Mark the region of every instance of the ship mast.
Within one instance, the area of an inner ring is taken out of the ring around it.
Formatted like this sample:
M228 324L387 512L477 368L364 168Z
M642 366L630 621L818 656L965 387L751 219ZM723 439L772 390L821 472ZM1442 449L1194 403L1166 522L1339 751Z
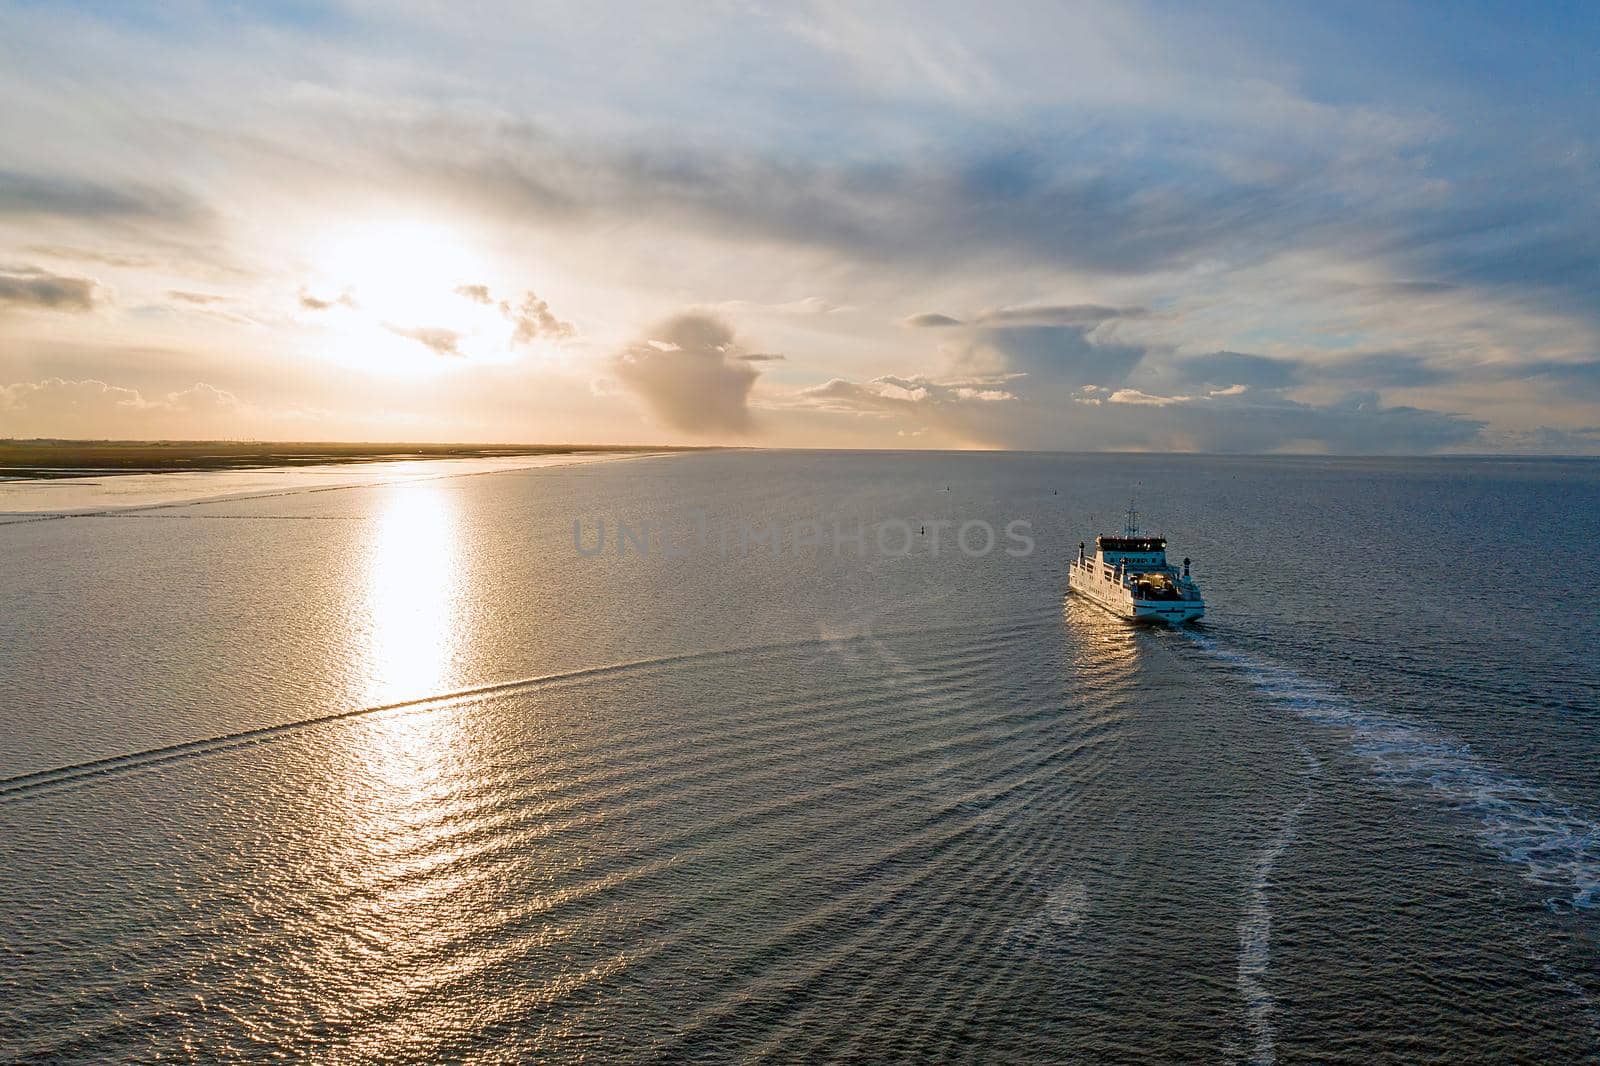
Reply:
M1125 535L1129 537L1137 536L1138 531L1138 513L1135 507L1134 499L1131 495L1126 516Z

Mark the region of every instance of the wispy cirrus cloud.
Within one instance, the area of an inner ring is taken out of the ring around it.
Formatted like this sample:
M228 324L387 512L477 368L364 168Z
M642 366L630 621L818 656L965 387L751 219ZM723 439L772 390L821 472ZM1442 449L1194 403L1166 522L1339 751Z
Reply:
M937 312L926 312L913 315L905 320L905 324L914 328L946 328L964 325L995 327L1026 326L1093 326L1107 321L1142 317L1148 313L1144 308L1117 308L1091 304L1047 304L1004 307L984 311L965 319Z
M175 188L159 188L137 184L113 184L69 174L54 174L0 170L0 216L55 217L96 221L125 219L191 222L208 212L198 200Z
M184 290L168 290L167 295L172 300L182 303L200 306L209 306L226 302L228 297L219 294L199 292Z

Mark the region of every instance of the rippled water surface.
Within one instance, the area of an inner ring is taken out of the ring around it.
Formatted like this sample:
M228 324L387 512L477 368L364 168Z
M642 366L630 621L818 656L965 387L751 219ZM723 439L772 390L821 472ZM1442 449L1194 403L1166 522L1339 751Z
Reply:
M26 1061L335 1059L340 1061L571 1060L1593 1061L1600 1056L1600 682L1592 592L1600 465L1576 461L1410 461L973 455L709 453L307 490L0 526L0 1059ZM1192 631L1134 630L1061 592L1077 542L1114 525L1133 485L1148 519L1195 561L1212 613ZM899 518L917 530L909 556L821 547L739 550L738 527L854 526ZM929 524L1031 522L1032 555L932 550ZM617 554L617 522L674 531L682 554ZM602 520L613 539L599 556L575 550L574 519L590 546ZM689 543L697 528L734 531L730 551Z

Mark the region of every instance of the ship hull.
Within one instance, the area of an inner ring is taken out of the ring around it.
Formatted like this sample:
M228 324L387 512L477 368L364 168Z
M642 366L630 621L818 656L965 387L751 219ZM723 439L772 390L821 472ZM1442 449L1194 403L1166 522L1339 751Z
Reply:
M1083 575L1079 568L1075 566L1068 579L1069 591L1074 592L1107 611L1131 622L1176 626L1183 625L1201 618L1206 611L1202 600L1136 600L1125 586Z

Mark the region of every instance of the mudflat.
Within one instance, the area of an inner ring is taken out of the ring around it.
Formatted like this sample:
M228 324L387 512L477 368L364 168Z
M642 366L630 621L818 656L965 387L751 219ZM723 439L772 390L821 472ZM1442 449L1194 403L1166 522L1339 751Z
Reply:
M562 444L510 445L368 442L139 441L31 440L0 440L0 476L34 478L99 476L109 474L285 467L402 460L491 458L603 452L623 453L692 450L628 445L584 445Z

